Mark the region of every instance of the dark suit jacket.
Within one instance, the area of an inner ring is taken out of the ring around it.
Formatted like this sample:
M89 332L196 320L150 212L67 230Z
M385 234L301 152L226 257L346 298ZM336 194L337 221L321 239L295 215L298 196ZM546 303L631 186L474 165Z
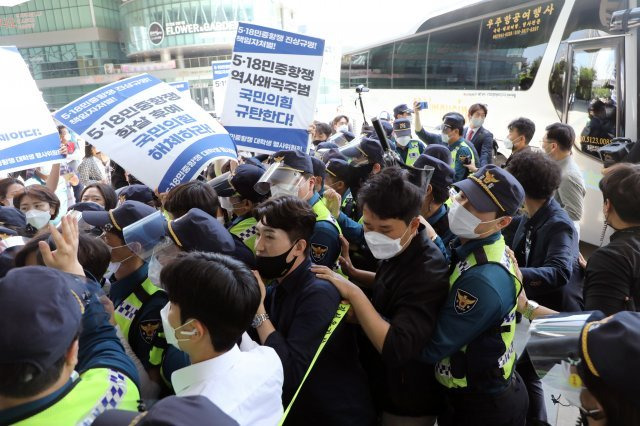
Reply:
M529 219L523 217L514 235L512 247L523 275L523 283L528 297L549 308L562 312L582 310L582 282L577 262L578 254L578 240L577 233L570 218L564 210L554 199L551 199ZM529 235L530 244L528 259L525 254L526 248L527 232Z
M492 133L483 127L482 126L478 129L476 129L471 140L476 150L479 154L479 167L492 163L493 155L493 141L494 137ZM466 139L469 130L468 126L465 126L462 136Z

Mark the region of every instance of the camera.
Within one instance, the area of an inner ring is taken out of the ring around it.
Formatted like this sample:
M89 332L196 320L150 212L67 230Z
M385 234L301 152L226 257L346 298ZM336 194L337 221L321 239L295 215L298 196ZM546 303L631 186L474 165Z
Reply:
M369 88L363 85L358 85L355 89L356 93L362 93L369 92Z

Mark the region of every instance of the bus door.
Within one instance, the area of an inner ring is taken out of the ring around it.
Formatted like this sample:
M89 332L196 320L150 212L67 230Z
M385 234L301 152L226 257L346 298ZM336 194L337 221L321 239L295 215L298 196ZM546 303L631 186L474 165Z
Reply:
M583 153L599 159L597 149L610 143L614 137L624 135L624 72L624 36L614 36L569 43L568 60L567 79L563 121L573 127L576 132L576 148Z

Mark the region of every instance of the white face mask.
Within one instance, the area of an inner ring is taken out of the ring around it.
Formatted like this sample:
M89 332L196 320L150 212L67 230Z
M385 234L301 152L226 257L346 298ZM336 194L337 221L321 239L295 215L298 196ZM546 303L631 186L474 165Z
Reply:
M226 210L228 212L232 212L233 208L233 205L229 197L219 197L220 204L222 208Z
M34 209L30 209L32 210L27 211L25 215L27 223L36 229L39 230L47 225L51 219L51 214L47 211L43 211Z
M474 117L472 119L471 117L470 123L473 128L478 128L482 126L484 122L484 118Z
M174 329L169 322L168 317L170 302L168 302L165 306L160 312L164 332L165 336L167 342L179 350L182 350L179 345L179 342L184 341L190 340L190 338L182 338L180 339L176 338L176 332L181 328L187 325L193 321L193 319L188 321L184 324ZM192 336L197 334L196 329L191 331L179 331L179 333L183 335Z
M287 185L279 184L271 186L271 193L272 197L275 197L283 195L289 195L297 197L298 195L298 189L297 185Z
M155 286L160 287L160 274L162 270L163 265L158 261L156 256L152 256L148 268L148 278Z
M399 136L401 137L397 137L396 140L397 144L403 147L407 146L411 139L411 136Z
M448 144L450 138L448 134L444 133L441 133L441 140L446 144Z
M344 124L337 127L336 132L347 132L348 130L348 125L346 124Z
M402 251L404 247L410 240L410 238L404 245L400 244L402 239L411 227L409 226L400 238L393 239L383 234L373 231L369 231L364 233L365 240L374 257L379 260L388 259L395 256Z
M511 150L513 149L513 141L512 141L507 137L504 141L505 148Z
M482 238L482 234L477 234L475 231L480 224L485 223L491 223L489 222L483 222L464 207L459 202L454 199L449 211L448 216L449 225L450 229L456 236L467 239L475 239Z

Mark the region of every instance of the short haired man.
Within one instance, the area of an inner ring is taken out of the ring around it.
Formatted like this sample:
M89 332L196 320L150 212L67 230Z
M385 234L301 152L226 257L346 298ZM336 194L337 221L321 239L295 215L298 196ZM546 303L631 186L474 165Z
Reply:
M221 216L220 202L218 196L213 188L205 182L195 180L178 185L170 190L166 195L163 202L163 208L174 218L179 218L192 208L199 208L215 218Z
M0 424L89 424L101 413L110 408L136 409L140 396L137 386L138 374L134 365L126 354L97 296L99 284L85 279L83 269L77 260L78 238L77 224L72 223L70 218L62 218L62 235L53 228L51 233L58 249L52 253L47 244L42 241L40 245L44 261L52 267L34 266L15 268L0 280L0 344L3 349L0 355Z
M448 213L451 231L459 237L453 241L449 295L439 314L435 331L423 354L424 361L436 364L436 378L447 389L450 411L439 418L438 423L444 425L519 425L525 424L528 402L526 390L515 370L516 357L512 347L515 334L515 316L517 299L521 286L516 276L516 271L506 251L506 245L500 231L508 225L524 200L524 191L516 179L507 172L494 165L487 165L466 179L453 185L460 189Z
M382 412L382 424L410 424L433 425L442 407L442 393L434 378L432 365L421 362L422 343L430 339L435 326L436 314L447 295L447 265L442 254L428 236L419 218L424 199L424 191L408 181L408 171L391 166L368 180L361 190L359 201L362 205L365 239L374 256L381 261L375 273L349 267L345 268L350 277L363 285L371 288L372 300L357 286L338 274L321 267L311 267L320 278L329 279L338 289L343 298L349 300L357 318L370 343L361 347L361 357L369 375L378 411Z
M411 125L411 121L406 118L395 119L393 126L393 133L396 145L396 151L400 156L404 163L409 166L413 166L418 157L424 152L425 147L424 143L419 140L412 139Z
M315 190L316 177L314 177L313 166L311 159L308 155L300 151L279 151L273 155L274 162L261 178L254 188L263 195L270 191L273 198L282 195L293 195L306 202L311 206L317 217L316 223L310 242L312 248L311 257L315 263L333 267L337 267L337 261L341 250L339 236L342 232L337 222L321 200L320 196Z
M506 168L515 154L531 150L530 143L535 133L535 123L527 118L521 117L510 122L508 126L508 135L505 144L506 148L511 150L511 154L502 167Z
M332 132L331 126L329 124L322 122L315 123L315 127L314 131L312 135L312 142L315 148L320 143L325 141L331 136Z
M251 212L255 206L266 198L266 196L255 191L254 187L266 169L252 164L241 164L232 172L226 173L216 178L210 182L218 195L222 207L234 216L227 226L230 233L240 238L247 247L255 254L256 222Z
M280 357L284 368L283 404L288 406L310 367L310 372L287 418L291 424L373 424L374 418L366 378L359 364L353 329L343 322L336 328L316 363L311 365L314 355L335 315L340 302L340 294L330 283L315 276L311 271L310 242L316 221L316 215L309 204L294 196L280 196L267 200L255 209L259 234L256 244L257 268L261 278L276 280L264 293L253 325L261 343L274 348Z
M187 353L191 361L191 365L175 371L171 378L177 396L198 395L206 396L224 412L243 425L275 425L282 415L281 397L283 378L282 365L274 349L255 345L251 350L241 351L237 344L245 330L249 328L261 299L261 291L254 275L244 264L225 255L195 252L181 255L162 269L161 281L169 296L169 303L162 309L162 320L168 343Z
M167 302L167 294L148 279L148 265L125 241L123 233L124 228L156 212L154 208L140 202L131 200L110 211L85 211L81 213L85 222L102 230L101 237L111 249L111 263L108 271L112 273L115 278L110 287L109 296L115 307L114 317L118 326L153 381L169 386L161 377L160 368L171 368L163 364L166 342L162 334L160 311Z
M575 134L572 127L563 123L555 123L546 127L546 131L542 141L542 149L553 159L559 163L562 173L560 185L555 193L555 197L559 204L566 210L579 233L579 223L582 217L584 201L586 190L582 174L572 156L572 149L575 138Z
M474 145L476 151L479 155L478 160L479 167L492 163L493 155L493 143L494 137L492 133L483 127L484 122L488 113L486 104L476 103L469 107L468 114L468 119L469 125L463 129L463 135L466 140Z
M560 312L573 312L582 310L582 278L577 260L579 253L577 233L568 215L552 197L560 182L561 171L556 162L541 152L534 152L529 150L515 155L506 170L512 174L522 186L525 192L524 205L527 217L521 217L514 236L512 247L522 275L522 281L528 297L545 306ZM529 408L528 421L547 422L547 417L543 393L540 380L534 370L527 353L518 362L517 370L525 382L529 396Z

